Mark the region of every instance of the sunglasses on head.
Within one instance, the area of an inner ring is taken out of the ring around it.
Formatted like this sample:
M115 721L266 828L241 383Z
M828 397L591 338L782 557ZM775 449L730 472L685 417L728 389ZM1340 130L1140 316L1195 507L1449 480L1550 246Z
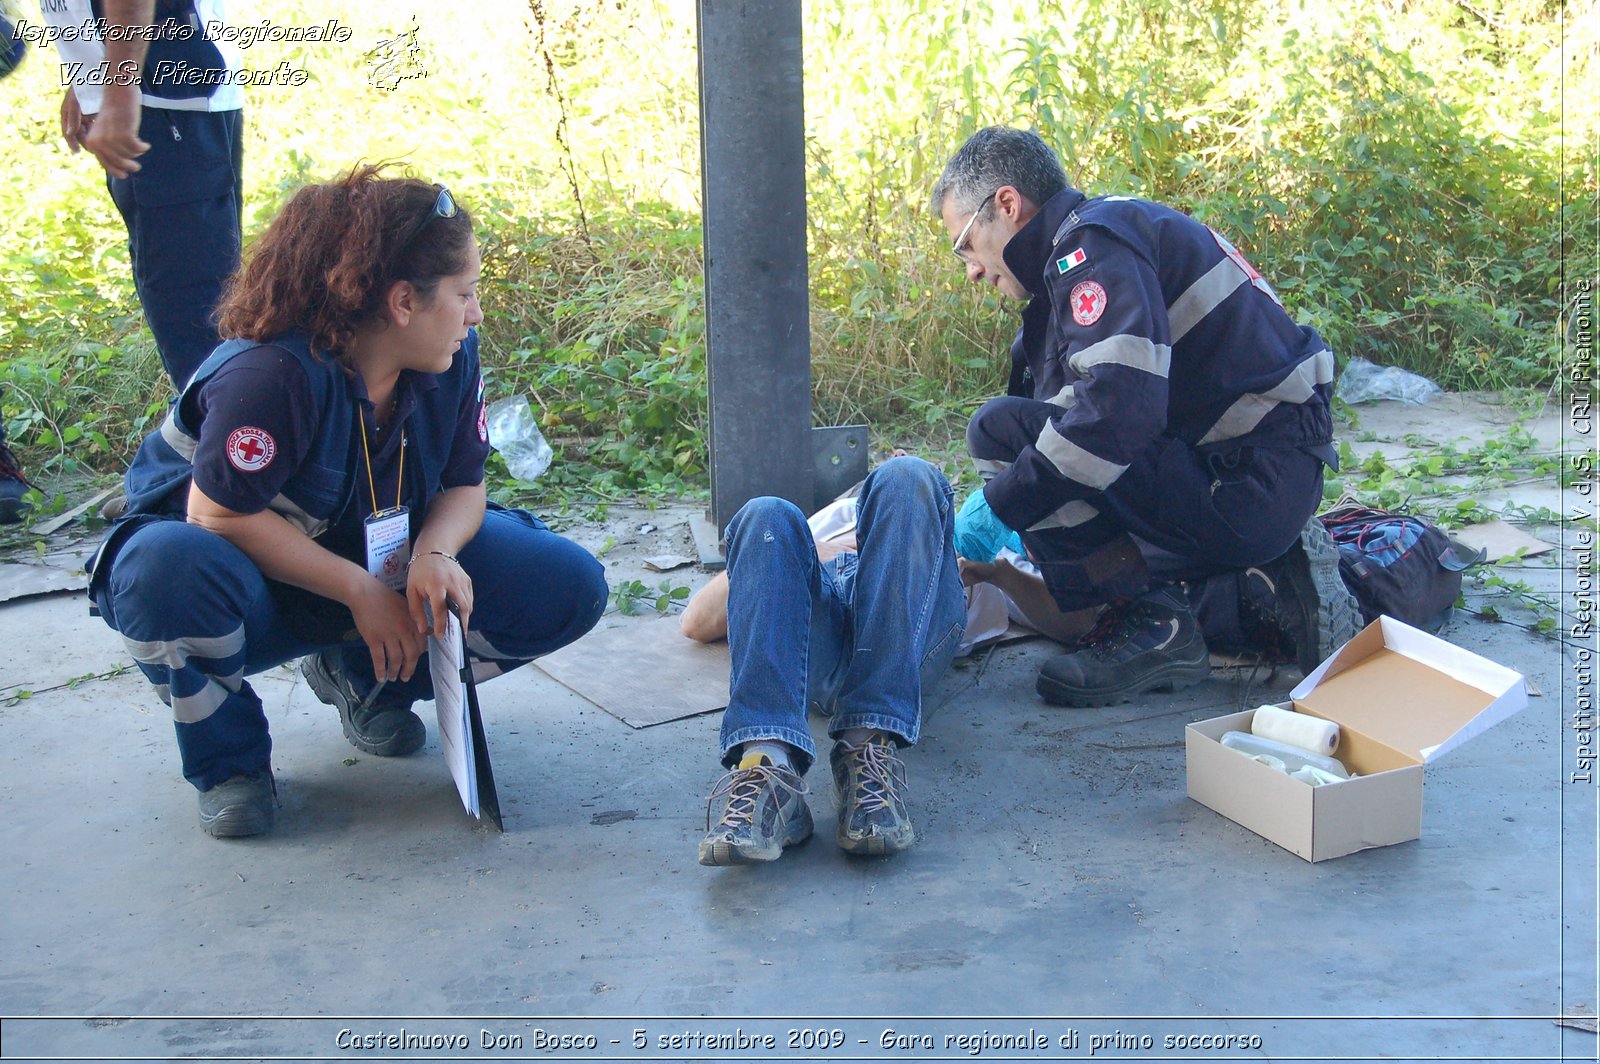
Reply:
M414 229L401 247L406 250L418 239L435 218L449 219L457 215L458 207L449 189L442 185L435 185L438 191L432 209Z

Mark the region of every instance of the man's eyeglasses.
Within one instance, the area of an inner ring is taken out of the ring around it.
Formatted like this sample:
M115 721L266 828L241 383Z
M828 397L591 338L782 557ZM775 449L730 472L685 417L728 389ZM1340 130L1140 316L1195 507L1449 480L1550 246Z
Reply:
M449 189L442 185L436 185L438 193L431 211L413 230L402 246L402 250L408 249L422 234L435 218L449 219L457 215L458 207Z
M973 212L953 243L952 252L964 262L968 261L968 250L967 243L969 234L979 215L995 197L998 190L992 192L981 201L977 209Z

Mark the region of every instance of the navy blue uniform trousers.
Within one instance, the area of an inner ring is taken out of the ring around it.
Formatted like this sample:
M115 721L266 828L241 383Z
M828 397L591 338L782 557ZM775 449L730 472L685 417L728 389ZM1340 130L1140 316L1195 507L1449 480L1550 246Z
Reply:
M152 146L139 160L141 169L125 178L107 178L108 190L127 227L134 285L167 372L178 390L219 342L213 313L225 283L240 263L242 204L242 111L181 111L146 106L141 113L140 138Z
M1062 610L1082 609L1142 593L1152 585L1196 580L1265 563L1287 552L1321 501L1324 466L1319 458L1295 446L1244 446L1200 452L1184 440L1160 436L1103 492L1087 492L1071 523L1018 532ZM1058 406L1025 397L1007 396L987 401L968 423L968 444L972 457L980 462L1009 463L1036 441L1051 416L1061 413Z
M270 767L271 740L261 701L244 677L327 647L339 645L358 691L375 683L369 653L343 606L267 580L244 553L214 533L180 520L160 520L137 528L118 552L94 599L106 621L123 636L140 669L173 710L183 775L202 792L236 775L254 773ZM478 680L499 674L574 641L595 626L609 599L602 565L583 548L559 536L525 511L490 509L478 534L458 553L461 565L472 579L475 599L466 641ZM392 682L384 689L384 700L432 698L431 678L425 659L408 682ZM321 618L298 606L312 600L330 607Z

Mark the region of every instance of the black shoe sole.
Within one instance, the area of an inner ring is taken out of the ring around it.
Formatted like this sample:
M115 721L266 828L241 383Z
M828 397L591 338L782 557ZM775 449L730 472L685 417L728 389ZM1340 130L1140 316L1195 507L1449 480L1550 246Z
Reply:
M1338 548L1318 519L1313 517L1302 532L1298 544L1301 556L1285 567L1284 575L1302 608L1303 635L1296 647L1296 663L1303 675L1309 675L1319 664L1360 631L1363 620L1357 601L1344 584L1338 568L1339 555Z
M1078 708L1106 706L1125 703L1146 692L1160 690L1176 691L1193 686L1208 679L1210 674L1209 654L1205 659L1195 662L1172 662L1128 684L1119 687L1095 689L1075 687L1041 673L1036 684L1037 693L1049 704Z

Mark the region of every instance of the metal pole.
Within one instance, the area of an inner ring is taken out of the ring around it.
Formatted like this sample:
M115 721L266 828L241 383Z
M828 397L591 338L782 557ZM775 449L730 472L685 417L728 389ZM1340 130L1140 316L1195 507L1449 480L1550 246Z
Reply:
M698 0L698 18L705 278L712 518L718 535L743 503L758 495L782 496L809 512L814 503L807 266L801 0Z

